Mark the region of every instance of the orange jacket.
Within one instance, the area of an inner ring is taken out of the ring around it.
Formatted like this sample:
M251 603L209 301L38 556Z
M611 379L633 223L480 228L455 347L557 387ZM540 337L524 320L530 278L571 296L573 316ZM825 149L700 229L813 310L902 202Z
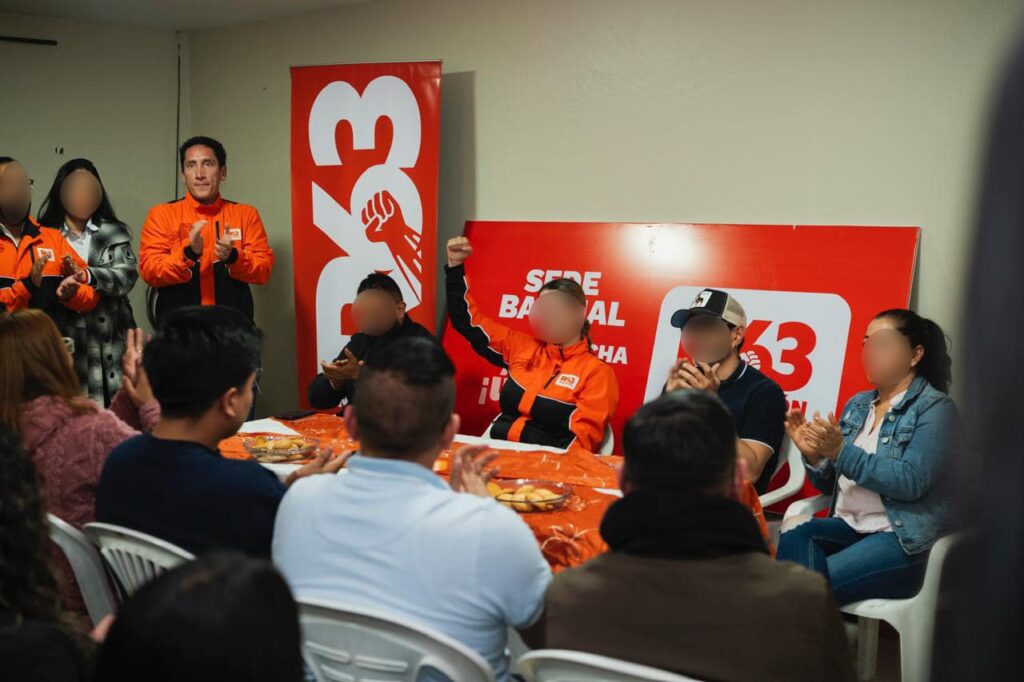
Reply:
M187 193L184 198L151 208L142 228L139 263L141 276L148 285L161 291L157 306L158 318L171 309L185 305L205 305L222 304L241 309L252 318L252 302L248 284L265 284L269 279L274 263L274 252L269 246L265 230L258 212L254 207L229 201L219 196L213 203L204 206ZM201 232L204 242L203 249L197 260L189 247L189 233L193 224L202 220L207 221ZM215 251L215 241L226 232L230 234L235 249L227 261L217 261Z
M496 438L565 448L580 447L592 452L597 450L604 438L607 425L617 406L619 395L616 377L611 367L592 353L586 339L568 347L561 347L536 339L530 335L513 330L482 315L469 294L469 286L463 266L446 268L448 308L454 328L468 340L478 354L499 367L507 368L509 376L500 393L499 402L502 411L492 424L491 435Z
M89 266L82 260L58 230L40 227L28 219L24 226L21 240L17 247L0 231L0 302L10 313L28 307L48 309L59 303L76 312L87 312L96 307L100 297L93 287L82 283L75 294L67 301L58 301L56 294L57 287L65 277L61 274L62 260L67 254L83 270ZM42 283L38 288L31 282L30 273L36 259L47 252L52 256L42 270Z

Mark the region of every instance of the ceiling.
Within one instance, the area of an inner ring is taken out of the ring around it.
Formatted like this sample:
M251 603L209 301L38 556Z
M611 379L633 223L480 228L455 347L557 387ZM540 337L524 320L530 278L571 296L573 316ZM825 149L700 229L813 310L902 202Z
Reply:
M195 30L212 27L233 25L298 14L317 9L373 1L369 0L0 0L0 12L110 23L135 25L178 30Z

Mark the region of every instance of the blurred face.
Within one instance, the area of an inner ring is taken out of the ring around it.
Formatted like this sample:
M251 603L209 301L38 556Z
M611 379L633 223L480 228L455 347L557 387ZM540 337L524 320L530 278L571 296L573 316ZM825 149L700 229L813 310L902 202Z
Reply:
M704 314L697 314L691 316L681 331L681 343L687 355L695 362L715 363L720 362L729 356L742 339L745 331L743 327L730 328L729 324L720 318Z
M405 310L405 303L395 301L391 294L381 290L371 289L359 294L353 302L353 318L360 331L371 336L381 336L387 332L404 318Z
M186 150L182 173L182 179L190 194L198 201L202 203L210 203L217 198L221 182L226 178L227 171L226 166L221 166L218 161L213 149L203 145L195 145Z
M32 196L31 191L31 182L24 168L20 163L16 161L0 166L0 220L10 226L22 225L30 210Z
M876 386L895 386L912 374L915 367L923 355L923 347L912 348L907 337L899 331L894 321L888 318L880 318L872 321L867 328L863 341L862 352L862 361L868 380Z
M102 197L102 190L99 180L91 173L83 168L73 172L66 178L61 187L61 201L68 215L81 220L88 220L98 210Z
M531 327L536 337L546 342L561 345L568 345L580 339L587 309L579 301L569 294L556 290L546 290L541 292L531 308L529 316Z

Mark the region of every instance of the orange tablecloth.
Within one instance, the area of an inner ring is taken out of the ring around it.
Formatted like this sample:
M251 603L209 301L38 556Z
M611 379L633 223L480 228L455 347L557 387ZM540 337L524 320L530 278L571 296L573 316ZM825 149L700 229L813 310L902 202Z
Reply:
M555 572L580 564L608 550L599 533L600 523L608 506L618 498L596 488L618 489L618 471L622 464L622 458L617 456L600 456L578 449L558 454L545 451L526 451L495 448L499 455L494 463L499 469L498 479L530 478L568 483L574 487L574 496L563 508L552 512L519 514L536 536L545 557ZM358 444L348 433L341 419L330 415L318 414L283 423L304 436L319 439L322 447L329 446L336 452L357 448ZM241 442L254 434L239 434L222 442L219 447L223 456L235 459L250 459ZM753 486L748 483L743 502L753 510L767 543L769 536L761 505ZM435 471L440 475L447 477L451 451L443 451L435 464Z

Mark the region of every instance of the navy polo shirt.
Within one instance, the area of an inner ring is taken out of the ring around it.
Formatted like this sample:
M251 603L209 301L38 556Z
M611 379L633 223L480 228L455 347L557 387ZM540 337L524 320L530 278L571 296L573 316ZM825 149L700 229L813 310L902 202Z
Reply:
M779 385L755 368L741 361L739 367L726 379L721 382L717 394L733 415L739 439L762 443L773 449L772 454L755 485L759 494L766 492L777 463L785 432L784 421L788 406L784 393Z
M217 452L195 442L158 439L148 433L127 440L112 451L103 468L96 497L96 516L98 521L115 524L156 536L196 554L212 549L232 549L256 556L270 558L274 521L278 507L286 489L274 474L256 462L225 459Z

